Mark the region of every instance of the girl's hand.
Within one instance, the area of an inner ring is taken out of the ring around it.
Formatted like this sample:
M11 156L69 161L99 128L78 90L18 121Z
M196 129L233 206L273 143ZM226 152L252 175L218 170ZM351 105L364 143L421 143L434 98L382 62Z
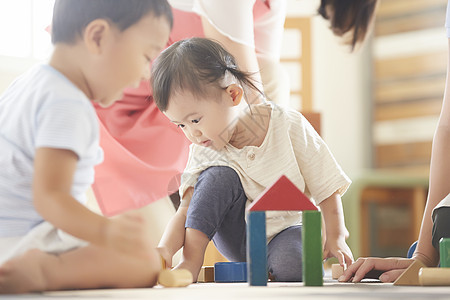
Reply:
M345 268L353 263L354 259L351 251L345 241L345 236L343 235L336 238L331 237L327 237L324 245L323 256L324 260L328 258L335 257L339 260L339 264Z
M172 267L172 256L167 248L168 247L162 246L158 246L157 249L158 252L162 258L165 262L165 268L167 268L171 269Z
M102 228L103 232L102 232L104 239L104 246L112 248L125 254L144 257L148 257L151 250L151 244L146 233L147 228L143 217L137 212L128 212L119 216L109 219L105 226Z

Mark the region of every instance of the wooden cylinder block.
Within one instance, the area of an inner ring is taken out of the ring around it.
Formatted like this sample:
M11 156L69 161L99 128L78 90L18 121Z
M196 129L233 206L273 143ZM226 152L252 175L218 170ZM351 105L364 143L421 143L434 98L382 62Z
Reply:
M450 268L421 268L419 271L419 284L423 286L450 286Z
M183 287L187 286L193 282L193 277L190 271L189 271L185 269L177 269L173 270L167 269L165 269L160 272L158 279L159 284L160 284L165 287Z

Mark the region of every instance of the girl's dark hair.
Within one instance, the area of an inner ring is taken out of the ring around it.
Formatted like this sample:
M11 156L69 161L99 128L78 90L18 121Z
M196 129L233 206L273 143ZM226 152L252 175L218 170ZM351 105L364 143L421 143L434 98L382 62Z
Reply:
M318 9L318 13L324 18L330 21L331 29L335 35L342 36L347 33L351 33L352 37L348 42L351 46L352 51L353 51L357 43L361 42L365 39L370 23L374 16L377 0L321 0L321 3Z
M238 69L237 64L233 56L229 53L218 43L210 39L193 37L189 39L179 41L173 44L161 53L152 65L152 71L151 82L153 89L153 98L158 108L163 112L167 110L169 98L172 94L182 90L186 90L192 93L196 97L201 98L210 95L211 88L225 88L220 86L221 81L224 77L226 71L230 72L242 86L244 90L253 89L263 96L263 93L255 85L251 77L251 73L244 72Z
M139 22L141 18L151 13L156 17L164 16L172 28L173 23L173 19L171 7L166 0L56 0L54 5L52 27L52 44L65 43L70 44L75 42L82 34L87 25L95 19L103 19L107 20L116 26L120 31L124 31L129 27Z

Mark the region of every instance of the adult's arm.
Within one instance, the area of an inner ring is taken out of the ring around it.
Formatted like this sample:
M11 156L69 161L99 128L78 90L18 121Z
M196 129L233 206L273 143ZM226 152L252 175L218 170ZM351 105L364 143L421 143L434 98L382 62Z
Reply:
M437 266L439 259L436 249L432 246L432 211L436 206L446 195L450 193L450 186L448 183L450 176L450 144L450 69L448 63L446 84L439 122L433 138L431 162L430 167L429 189L428 198L423 217L417 247L413 259L419 260L428 266ZM382 271L386 271L381 275L380 280L384 282L392 282L396 280L408 266L412 263L412 259L399 258L391 258L387 259L379 258L360 258L346 270L340 280L347 281L353 277L354 282L360 281L368 272L374 269ZM449 40L449 58L450 56L450 38Z
M431 161L430 168L429 189L428 198L423 218L417 248L412 258L420 260L428 266L436 266L439 260L438 254L436 250L432 245L432 211L443 198L450 193L450 187L449 183L450 173L450 93L450 70L448 64L447 69L446 87L444 94L443 103L437 128L433 140ZM450 56L450 38L449 40L449 58Z

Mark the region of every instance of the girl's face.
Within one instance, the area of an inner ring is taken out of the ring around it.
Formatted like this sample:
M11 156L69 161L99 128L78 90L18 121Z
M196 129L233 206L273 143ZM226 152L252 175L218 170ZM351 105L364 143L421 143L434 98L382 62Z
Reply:
M230 86L214 96L209 96L203 99L199 99L190 92L175 93L170 97L168 108L164 113L172 122L182 129L187 138L193 143L205 147L210 147L216 150L222 149L230 140L235 133L238 116L238 107L242 94L237 95ZM243 90L236 86L236 89Z
M151 13L142 18L139 22L133 25L121 32L115 27L110 27L111 31L107 38L103 38L103 52L98 57L98 63L95 67L95 70L90 79L96 83L91 86L94 101L105 107L110 105L122 97L122 92L124 88L138 85L140 81L144 79L148 80L150 73L150 61L156 57L165 46L168 40L170 32L170 27L165 17L154 17Z

